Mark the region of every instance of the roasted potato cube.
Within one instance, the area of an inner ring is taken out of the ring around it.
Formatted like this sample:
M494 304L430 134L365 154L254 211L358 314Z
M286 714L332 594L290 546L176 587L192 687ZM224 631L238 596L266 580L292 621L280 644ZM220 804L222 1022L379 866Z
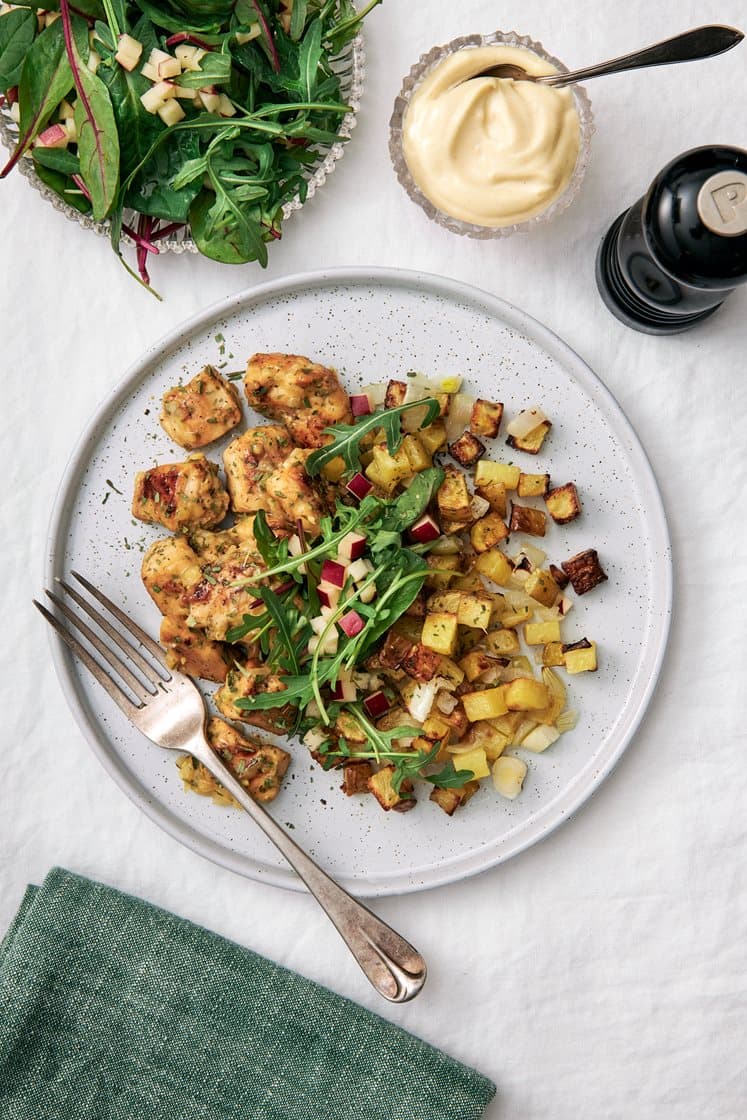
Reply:
M402 445L394 455L389 454L386 444L376 444L373 448L373 463L365 470L368 477L389 492L405 479L411 476L413 472L407 455ZM375 468L375 474L371 473Z
M411 652L412 643L408 638L394 630L390 629L387 633L384 643L378 655L379 662L382 667L392 669L399 668L403 660Z
M447 588L454 577L461 569L462 558L458 553L441 555L430 553L426 558L426 564L430 570L425 579L425 586L429 588Z
M441 655L433 650L428 648L421 642L417 642L403 659L400 665L405 672L417 682L426 682L432 679L440 670Z
M475 568L482 574L500 586L504 586L508 584L514 568L509 560L499 549L495 548L486 551L478 556L475 562Z
M505 685L505 704L507 710L518 711L527 711L544 708L548 705L549 695L547 685L532 678L518 678Z
M476 522L470 531L470 539L475 552L482 553L487 551L509 536L509 530L502 518L496 512L491 512Z
M529 605L515 607L514 611L506 612L501 618L501 624L504 629L513 629L530 621L533 613Z
M563 646L563 651L566 671L571 674L588 671L597 671L597 650L596 643L583 639L578 642Z
M343 738L349 743L357 746L361 746L367 742L367 735L356 719L346 712L341 712L337 717L335 721L335 731L338 736Z
M493 605L492 598L484 592L474 594L462 594L458 605L457 614L458 624L485 631L490 624Z
M443 716L435 714L430 714L423 723L423 734L431 743L437 741L447 742L453 736L453 729Z
M460 590L450 590L452 589L437 592L429 596L427 603L427 610L434 612L445 611L449 613L457 613L464 593Z
M506 488L504 483L500 482L494 482L490 483L483 483L476 486L476 492L488 502L492 510L502 517L506 517L507 505Z
M218 476L218 467L200 454L195 454L182 463L163 464L137 474L132 509L133 516L142 521L160 524L174 532L196 527L211 528L223 520L228 510L229 497Z
M321 475L327 481L333 483L338 483L347 469L345 461L341 456L337 456L321 468Z
M457 688L464 680L464 672L456 662L449 657L442 656L440 662L439 671L439 675Z
M407 391L407 383L402 381L394 380L390 380L387 385L384 402L384 408L392 408L400 406L405 402L405 398Z
M544 648L542 656L542 665L548 667L554 667L565 666L565 656L563 652L562 643L559 641L554 641L547 644Z
M566 588L569 582L569 578L562 569L553 564L549 564L549 571L560 591Z
M482 748L485 752L488 762L492 762L501 755L510 742L510 736L497 730L494 726L494 721L479 721L471 725L464 742L473 744Z
M503 415L504 407L502 403L484 400L477 398L472 407L470 421L470 431L474 436L497 437Z
M209 639L198 630L191 629L182 621L167 616L162 619L159 639L166 652L166 660L169 667L193 677L223 683L228 667L224 653L224 648L219 642Z
M530 507L521 506L512 502L509 529L511 533L522 532L531 535L544 537L546 529L546 516L544 512Z
M484 650L472 650L460 659L459 664L465 675L467 680L471 683L477 679L484 673L493 668L496 664L496 659Z
M427 452L432 455L443 448L447 442L447 435L444 423L440 420L436 420L429 426L422 428L418 431L418 436L422 444Z
M341 788L347 796L369 793L368 781L372 774L372 766L368 760L355 760L344 763L342 773L343 780Z
M517 488L518 497L531 497L544 496L548 494L550 486L550 474L527 474L521 473Z
M480 460L475 469L475 485L479 487L494 483L502 483L507 490L513 490L517 488L521 472L518 466L486 460Z
M465 523L471 520L471 498L465 477L462 473L451 467L447 467L445 471L445 479L437 493L437 504L440 513L444 519Z
M560 625L559 621L547 621L538 623L527 623L524 630L524 639L528 645L546 645L547 643L560 641Z
M506 701L506 685L495 687L463 694L461 700L469 722L475 722L498 717L506 713L508 709Z
M434 612L426 615L421 638L422 644L433 651L448 656L452 655L456 649L458 628L457 614L442 612Z
M409 462L412 472L418 472L424 470L432 466L432 459L430 454L426 450L420 438L417 434L409 434L404 437L402 444Z
M519 639L513 629L498 629L489 632L486 636L485 642L490 652L499 657L509 656L519 651L520 647Z
M454 766L456 770L471 771L473 780L479 780L490 775L490 771L485 749L480 746L476 746L471 750L457 753L451 752Z
M414 804L414 799L412 795L412 783L406 780L402 782L399 794L395 789L392 783L392 779L395 771L393 766L385 766L368 778L367 785L369 790L375 797L384 810L388 811L396 807L403 801L410 801Z
M524 590L529 596L545 606L550 607L554 604L559 592L558 586L550 572L542 569L537 569L531 572L524 585Z
M185 385L177 385L167 390L162 399L161 425L170 437L182 447L191 450L204 446L222 437L240 422L242 416L237 388L225 381L212 366L207 366Z
M206 724L206 736L211 747L254 800L267 803L274 800L279 791L282 780L288 768L291 756L284 750L271 744L249 739L223 720L212 716Z
M436 787L431 791L429 799L439 805L446 814L451 816L458 807L465 805L479 788L479 781L469 781L463 787L455 788L444 788Z
M555 522L559 524L565 524L574 520L581 512L581 505L575 485L571 482L551 490L546 494L545 503L548 511Z
M473 466L485 453L485 445L467 430L458 439L449 445L449 454L466 468Z
M506 441L508 445L514 449L523 451L532 454L538 454L541 448L545 438L552 426L550 420L545 420L523 437L516 437L509 435Z
M596 549L588 549L577 554L567 561L563 562L561 566L564 572L569 578L575 592L579 595L583 595L608 578L601 567Z

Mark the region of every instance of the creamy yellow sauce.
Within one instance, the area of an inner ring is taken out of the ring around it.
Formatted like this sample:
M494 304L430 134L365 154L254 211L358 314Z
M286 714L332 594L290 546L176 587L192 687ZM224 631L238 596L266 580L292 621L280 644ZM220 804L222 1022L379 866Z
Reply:
M404 119L403 150L409 169L420 190L436 207L453 217L481 226L498 227L514 224L541 213L565 190L576 163L580 139L580 124L570 91L523 81L472 76L487 68L503 63L517 64L533 75L555 73L555 68L529 50L499 45L455 52L440 62L415 91Z

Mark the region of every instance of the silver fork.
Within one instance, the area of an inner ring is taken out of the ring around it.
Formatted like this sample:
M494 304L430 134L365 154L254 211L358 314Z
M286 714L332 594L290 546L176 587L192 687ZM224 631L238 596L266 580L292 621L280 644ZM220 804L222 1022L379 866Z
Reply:
M413 946L335 882L291 838L258 802L253 800L212 750L205 736L206 713L202 697L191 678L168 667L161 647L123 612L84 577L73 570L72 577L120 624L121 630L64 580L56 580L60 588L120 652L115 652L60 596L45 588L45 593L74 630L85 638L113 672L106 671L60 619L37 600L32 602L133 724L153 743L166 749L184 751L198 759L231 794L287 860L335 926L373 987L386 999L400 1004L416 996L426 980L426 963Z

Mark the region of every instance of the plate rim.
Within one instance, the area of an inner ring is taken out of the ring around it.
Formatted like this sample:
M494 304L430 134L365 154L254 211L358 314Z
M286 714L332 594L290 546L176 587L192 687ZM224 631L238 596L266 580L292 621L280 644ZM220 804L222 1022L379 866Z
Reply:
M66 510L85 469L88 448L98 432L147 375L147 366L213 321L229 317L236 309L309 288L366 284L426 290L435 295L480 305L559 360L582 389L615 414L627 438L626 451L645 494L647 511L651 516L651 539L658 539L653 568L659 606L654 618L656 646L648 663L648 678L631 710L626 704L627 723L613 749L567 804L548 824L532 820L514 840L497 853L479 849L448 860L429 870L427 880L407 878L377 880L375 872L364 879L337 876L339 881L358 896L370 898L402 895L452 884L494 868L545 839L586 804L612 772L637 733L655 691L670 637L673 600L673 565L671 539L661 493L645 449L619 402L585 360L551 328L506 300L478 286L425 271L385 267L350 266L295 273L255 285L219 299L175 327L145 349L95 409L76 442L57 488L48 527L44 577L48 587L63 573L66 554ZM129 799L165 832L197 854L225 868L256 881L298 891L307 889L290 869L248 864L247 857L200 833L159 802L149 797L127 774L102 726L90 719L77 687L76 663L61 640L50 628L48 636L56 675L69 708L99 762ZM471 858L473 866L460 865Z

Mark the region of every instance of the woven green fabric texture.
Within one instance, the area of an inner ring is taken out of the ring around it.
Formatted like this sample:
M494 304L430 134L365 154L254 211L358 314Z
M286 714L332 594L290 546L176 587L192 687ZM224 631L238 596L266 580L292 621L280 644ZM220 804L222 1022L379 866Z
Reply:
M0 946L0 1115L3 1120L355 1120L478 1120L496 1090L487 1079L371 1012L251 952L142 901L57 868L38 889L30 886L15 920Z

